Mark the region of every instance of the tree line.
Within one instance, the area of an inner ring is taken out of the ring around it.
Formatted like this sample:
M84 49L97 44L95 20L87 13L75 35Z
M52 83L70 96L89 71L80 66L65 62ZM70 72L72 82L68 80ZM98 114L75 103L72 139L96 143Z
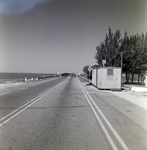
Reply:
M126 77L126 82L128 82L128 75L132 75L132 84L133 82L134 74L137 74L138 76L138 84L141 76L141 82L143 78L145 73L147 70L147 33L142 33L140 36L139 34L133 35L129 35L129 37L126 31L123 37L122 37L119 29L118 29L113 33L110 27L109 26L108 33L103 41L97 46L96 47L96 51L95 56L94 56L99 67L103 67L102 60L106 60L106 62L105 66L117 67L121 67L121 52L122 54L122 72L125 73ZM86 65L83 69L83 70L86 74L85 70Z

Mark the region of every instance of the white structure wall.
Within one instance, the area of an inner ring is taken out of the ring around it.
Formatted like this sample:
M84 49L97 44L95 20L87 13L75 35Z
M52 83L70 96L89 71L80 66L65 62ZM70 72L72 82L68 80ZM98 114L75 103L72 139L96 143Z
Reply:
M119 68L115 67L104 67L102 68L94 69L92 73L92 84L99 88L100 89L106 89L117 90L121 90L121 68L117 67Z

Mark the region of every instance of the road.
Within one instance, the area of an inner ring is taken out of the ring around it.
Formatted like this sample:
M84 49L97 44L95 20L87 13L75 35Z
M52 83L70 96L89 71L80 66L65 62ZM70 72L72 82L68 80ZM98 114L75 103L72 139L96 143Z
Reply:
M5 94L0 96L0 150L147 150L147 111L140 107L124 100L112 94L108 91L100 91L91 86L87 86L85 81L82 79L68 76L70 77L61 77L38 82L34 82L11 88L7 90Z

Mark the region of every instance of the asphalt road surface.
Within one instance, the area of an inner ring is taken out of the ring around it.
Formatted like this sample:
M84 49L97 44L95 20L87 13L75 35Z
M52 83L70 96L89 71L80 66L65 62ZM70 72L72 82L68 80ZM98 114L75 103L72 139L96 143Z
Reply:
M140 107L124 100L112 94L108 91L100 91L91 86L87 86L85 80L78 78L68 76L70 77L62 77L36 82L29 83L19 86L7 89L4 94L0 95L0 150L147 150L147 111Z

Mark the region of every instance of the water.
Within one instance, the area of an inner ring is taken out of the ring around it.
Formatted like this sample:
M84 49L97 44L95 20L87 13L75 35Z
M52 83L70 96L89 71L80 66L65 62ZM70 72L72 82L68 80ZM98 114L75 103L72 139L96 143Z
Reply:
M40 73L42 74L36 73L0 73L0 83L3 83L13 81L17 81L15 82L23 80L25 77L28 79L34 78L41 77L45 76L48 77L52 76L54 74L48 74L44 73L46 74Z

